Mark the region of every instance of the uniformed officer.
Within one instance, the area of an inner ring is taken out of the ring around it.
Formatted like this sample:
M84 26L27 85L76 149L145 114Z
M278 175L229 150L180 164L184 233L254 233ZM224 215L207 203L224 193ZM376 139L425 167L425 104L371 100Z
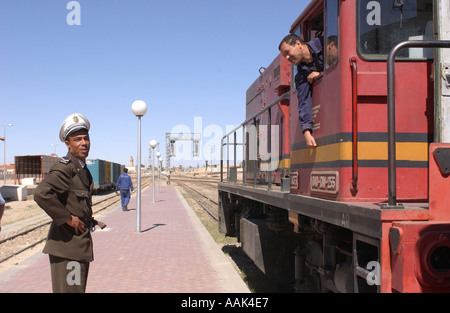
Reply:
M92 217L92 203L93 179L85 164L90 148L90 140L89 135L90 123L83 115L76 113L68 116L62 124L60 131L60 140L65 143L68 148L68 154L53 165L49 173L36 189L34 198L37 203L52 219L46 244L43 252L49 255L51 271L53 292L85 292L89 267L89 263L93 260L93 244L90 232L97 223Z

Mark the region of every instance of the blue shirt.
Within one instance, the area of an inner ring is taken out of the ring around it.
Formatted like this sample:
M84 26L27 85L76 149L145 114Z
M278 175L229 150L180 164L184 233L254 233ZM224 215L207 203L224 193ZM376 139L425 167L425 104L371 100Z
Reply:
M0 205L4 205L5 203L5 201L2 196L0 192Z
M127 190L131 189L132 192L134 190L131 178L127 173L122 173L119 177L116 186L116 190L121 189Z
M312 91L311 84L308 83L307 78L310 73L314 71L321 72L323 71L323 37L320 36L307 43L313 58L312 67L310 64L300 63L297 67L298 72L295 77L295 83L297 88L299 120L303 132L307 129L313 130L312 107Z

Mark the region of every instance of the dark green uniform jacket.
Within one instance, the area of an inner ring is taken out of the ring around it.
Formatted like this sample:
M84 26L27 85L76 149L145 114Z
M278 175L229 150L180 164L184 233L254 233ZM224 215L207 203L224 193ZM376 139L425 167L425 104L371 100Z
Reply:
M93 246L90 231L90 224L92 220L91 197L93 189L93 182L92 177L88 170L82 168L77 158L76 159L70 152L53 165L49 173L44 180L40 182L34 194L34 198L37 203L53 220L50 227L46 244L43 251L44 253L72 260L89 262L93 260ZM85 231L76 235L75 229L69 226L66 222L71 219L71 215L76 216L82 220L86 227Z

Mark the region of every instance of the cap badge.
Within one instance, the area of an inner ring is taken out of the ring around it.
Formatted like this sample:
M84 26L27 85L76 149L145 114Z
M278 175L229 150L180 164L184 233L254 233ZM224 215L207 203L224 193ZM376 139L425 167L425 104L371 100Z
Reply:
M77 123L79 122L78 116L74 116L73 119L74 122Z

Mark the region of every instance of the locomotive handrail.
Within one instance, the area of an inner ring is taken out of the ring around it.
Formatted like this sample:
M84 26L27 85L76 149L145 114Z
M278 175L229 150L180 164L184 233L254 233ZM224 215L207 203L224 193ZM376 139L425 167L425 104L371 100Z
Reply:
M352 133L353 137L352 142L352 184L353 192L355 193L357 192L358 170L358 122L357 124L358 116L357 112L358 107L357 102L357 91L358 93L357 84L357 66L356 62L357 58L353 55L350 59L350 64L352 76Z
M288 98L290 95L290 91L283 94L263 109L252 116L239 125L222 137L221 142L221 151L220 172L221 172L220 177L220 181L223 182L223 153L224 139L227 138L227 153L228 151L228 147L230 144L228 140L228 138L233 132L235 139L233 145L236 146L236 131L242 127L243 127L251 121L252 121L278 103L282 100ZM228 153L227 154L227 161L228 163L229 162ZM245 137L245 133L243 133L243 140ZM227 162L227 169L228 171L229 166ZM245 177L243 177L243 181L245 182ZM269 118L269 123L271 122ZM234 151L236 154L236 149ZM245 174L245 169L244 171L244 176ZM270 132L270 128L269 126L269 130ZM235 160L236 162L236 158L235 156ZM244 144L243 142L242 145Z
M242 123L240 124L232 130L225 135L224 135L222 139L224 139L232 133L236 132L239 128L245 125L257 117L262 114L270 108L282 100L290 96L290 91L282 95L267 106L262 110L256 113L251 117L246 120Z
M388 193L389 191L388 200L388 207L397 207L396 182L396 150L395 127L395 57L400 51L406 48L450 48L450 41L446 40L439 40L421 41L416 40L412 41L405 41L398 44L392 48L388 56L387 63L387 86L388 132Z

